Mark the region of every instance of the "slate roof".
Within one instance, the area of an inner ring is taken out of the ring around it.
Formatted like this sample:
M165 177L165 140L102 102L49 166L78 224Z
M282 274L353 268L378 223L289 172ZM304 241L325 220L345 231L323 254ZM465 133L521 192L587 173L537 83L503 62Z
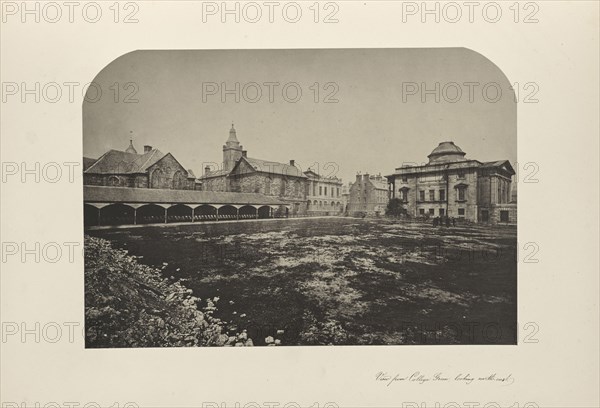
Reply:
M262 194L251 193L218 192L208 191L186 190L160 189L117 187L96 186L84 185L84 202L107 203L153 203L176 204L180 203L193 204L234 204L243 205L247 204L264 205L280 205L285 203L276 197L267 196Z
M121 174L144 173L147 169L166 155L155 148L149 152L142 154L129 153L111 149L97 160L96 162L84 171L85 173L100 174Z
M244 160L256 171L265 173L290 176L304 178L308 178L299 168L288 164L265 160L246 157L243 157L239 160ZM230 172L226 170L222 169L205 174L199 178L203 179L229 175Z
M218 170L216 170L205 174L200 177L199 178L199 179L203 179L216 177L228 175L229 173L229 171L222 169Z
M307 178L305 174L297 167L282 163L264 160L252 158L245 158L248 163L257 171L266 173L282 175L298 177Z
M84 171L88 169L91 165L95 163L97 159L95 159L87 157L83 157L83 161L82 162Z

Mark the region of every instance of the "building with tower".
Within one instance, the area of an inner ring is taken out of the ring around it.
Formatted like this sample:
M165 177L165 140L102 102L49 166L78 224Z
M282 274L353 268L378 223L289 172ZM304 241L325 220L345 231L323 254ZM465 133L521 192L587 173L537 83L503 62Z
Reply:
M441 143L428 155L429 161L426 165L412 166L404 166L396 169L393 174L386 176L389 184L390 198L399 198L409 216L420 217L447 216L482 223L517 223L517 208L511 197L511 182L515 171L508 160L485 162L466 158L466 153L459 147L450 141Z
M257 193L277 198L289 205L281 211L291 211L291 215L306 214L307 210L307 201L306 196L308 177L295 165L294 160L290 160L289 164L260 159L250 158L237 138L237 133L233 123L227 140L223 148L223 163L221 169L212 169L208 166L204 168L204 173L199 179L202 183L203 191L228 192Z

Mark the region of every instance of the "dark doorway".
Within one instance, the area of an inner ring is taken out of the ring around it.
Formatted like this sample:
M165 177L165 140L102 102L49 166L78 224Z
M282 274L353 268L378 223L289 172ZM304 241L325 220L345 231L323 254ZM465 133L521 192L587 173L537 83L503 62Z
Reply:
M481 221L484 222L489 222L489 211L487 210L482 210L481 213Z

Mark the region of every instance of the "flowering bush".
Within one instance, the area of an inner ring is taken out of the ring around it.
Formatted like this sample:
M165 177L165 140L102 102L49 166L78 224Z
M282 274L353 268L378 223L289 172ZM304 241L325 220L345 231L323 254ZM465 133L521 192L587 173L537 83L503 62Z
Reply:
M172 347L195 346L252 346L252 341L244 330L234 336L227 336L224 322L213 316L218 298L208 299L204 304L179 282L172 282L163 278L158 270L138 263L135 257L129 256L126 251L112 248L110 242L102 239L85 236L85 298L86 346L94 348L109 347Z

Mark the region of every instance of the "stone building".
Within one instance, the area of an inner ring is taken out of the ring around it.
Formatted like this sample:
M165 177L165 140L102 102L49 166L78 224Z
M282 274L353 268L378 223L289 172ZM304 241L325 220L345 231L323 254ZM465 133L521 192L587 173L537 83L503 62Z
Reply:
M344 209L342 201L342 181L336 177L324 177L309 168L304 174L307 176L306 192L307 202L307 211L309 215L336 215L342 213Z
M236 131L232 123L227 141L223 148L223 169L213 170L209 167L205 167L204 173L200 178L203 190L209 191L257 193L277 197L289 207L282 208L281 211L291 211L292 215L307 213L307 201L306 194L308 177L295 165L294 160L290 160L288 164L252 158L248 157L247 152L238 141Z
M348 205L349 201L350 191L352 184L351 182L347 182L349 183L343 185L341 194L342 196L342 203L343 213L346 214L348 213Z
M375 176L367 174L357 174L355 182L350 186L348 200L348 205L347 214L354 216L364 214L371 216L378 216L384 214L389 200L388 185L386 179L380 175Z
M192 190L199 189L194 173L190 170L186 170L175 158L171 153L164 154L151 146L144 146L144 152L138 154L131 140L129 146L125 151L111 149L96 160L84 158L84 170L83 175L84 185L101 186L184 190Z
M409 216L419 217L448 216L476 222L491 223L516 223L516 203L511 202L511 180L515 172L508 160L502 160L490 162L482 162L465 158L466 153L452 142L442 142L430 153L428 164L417 166L404 166L396 169L392 175L387 176L391 198L400 198Z

